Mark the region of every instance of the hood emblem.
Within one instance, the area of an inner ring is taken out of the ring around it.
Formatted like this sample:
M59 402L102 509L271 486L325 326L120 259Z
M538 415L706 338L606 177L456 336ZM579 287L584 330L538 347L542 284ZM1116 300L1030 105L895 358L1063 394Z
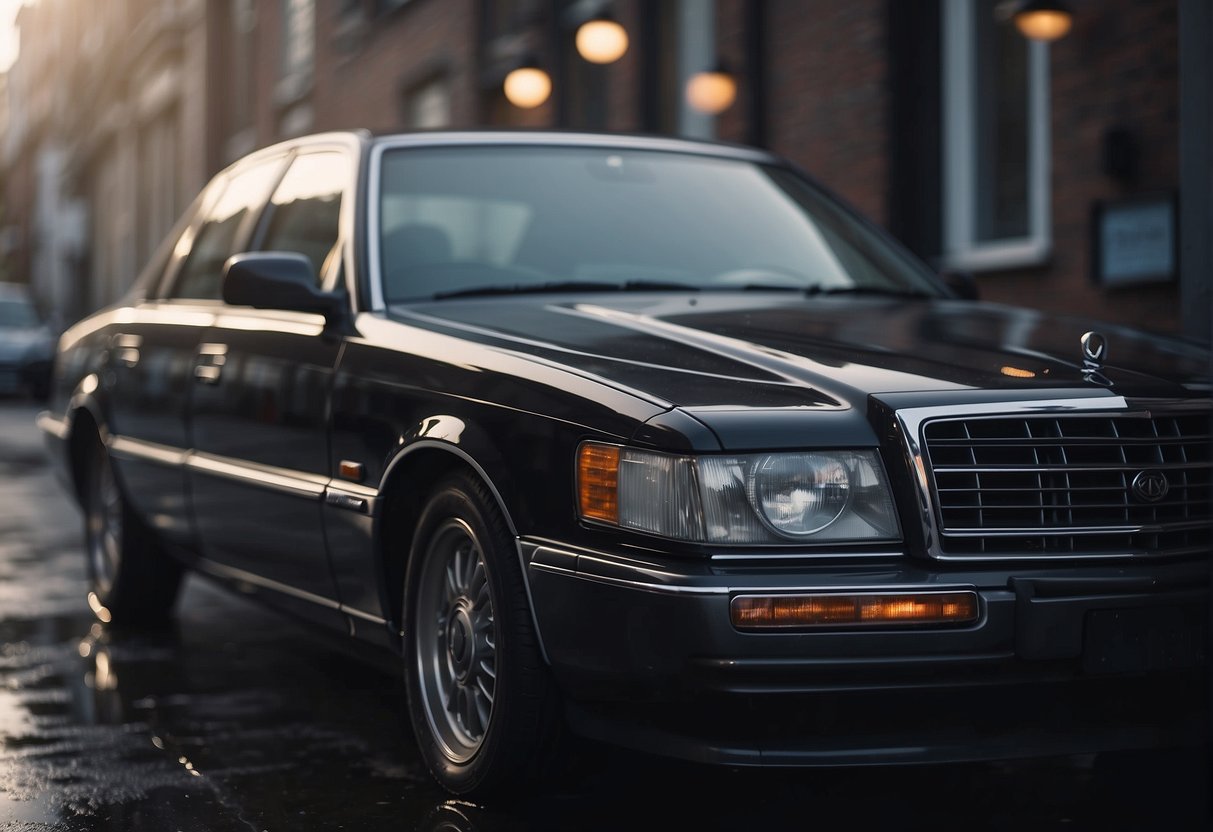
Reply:
M1112 383L1102 372L1108 353L1107 340L1101 333L1090 331L1082 335L1080 341L1083 355L1082 374L1084 381L1110 387Z
M1157 470L1143 470L1136 475L1131 484L1131 490L1135 497L1144 502L1156 502L1164 498L1169 491L1169 482L1164 472Z

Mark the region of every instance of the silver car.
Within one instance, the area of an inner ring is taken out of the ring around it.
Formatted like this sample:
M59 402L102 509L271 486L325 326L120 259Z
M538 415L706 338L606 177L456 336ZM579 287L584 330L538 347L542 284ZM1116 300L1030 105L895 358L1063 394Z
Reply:
M55 340L49 328L39 315L25 287L18 284L0 283L0 395L30 394L39 399L45 398L48 390Z

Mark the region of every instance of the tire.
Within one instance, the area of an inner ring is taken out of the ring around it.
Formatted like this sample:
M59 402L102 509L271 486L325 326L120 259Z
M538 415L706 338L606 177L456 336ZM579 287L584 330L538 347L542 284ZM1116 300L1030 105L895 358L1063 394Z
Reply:
M454 794L485 801L528 793L554 762L564 729L558 694L540 652L514 541L494 500L478 478L464 472L444 479L423 509L416 528L405 577L405 669L409 716L424 760L438 783Z
M129 507L103 443L98 439L91 448L85 467L83 498L86 556L90 586L90 605L101 620L119 625L144 626L162 625L168 622L179 591L183 575L183 567L161 551L154 536Z

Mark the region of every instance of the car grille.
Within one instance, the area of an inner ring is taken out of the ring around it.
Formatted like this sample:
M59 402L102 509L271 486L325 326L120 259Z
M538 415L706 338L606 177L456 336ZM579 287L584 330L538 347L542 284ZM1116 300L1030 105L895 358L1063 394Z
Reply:
M1210 413L1188 413L1177 415L1159 415L983 417L935 420L924 424L923 435L940 527L939 550L942 555L987 557L1154 554L1177 554L1208 550L1210 542ZM1157 494L1165 477L1166 494Z

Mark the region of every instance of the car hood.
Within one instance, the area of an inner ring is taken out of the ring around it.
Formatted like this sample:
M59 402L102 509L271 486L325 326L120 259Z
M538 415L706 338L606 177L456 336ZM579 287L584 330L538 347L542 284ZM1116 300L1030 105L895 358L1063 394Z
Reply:
M801 297L778 293L613 294L451 300L393 308L392 316L412 324L459 332L460 336L522 352L646 395L662 403L694 410L765 407L861 407L870 394L959 390L1090 388L1124 396L1190 397L1208 394L1207 352L1180 340L1144 334L1127 328L988 303L879 297ZM1088 331L1100 332L1107 339L1106 364L1098 373L1084 372L1081 338Z

